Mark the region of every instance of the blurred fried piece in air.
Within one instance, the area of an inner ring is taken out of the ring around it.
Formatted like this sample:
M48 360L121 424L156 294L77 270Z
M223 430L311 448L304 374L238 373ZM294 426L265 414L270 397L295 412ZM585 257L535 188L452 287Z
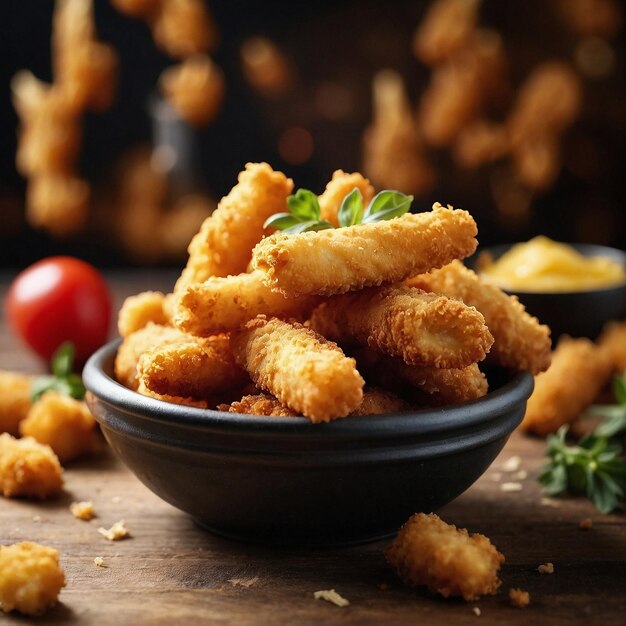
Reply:
M251 87L264 97L275 98L284 95L292 86L294 82L294 71L292 65L278 47L269 39L265 37L255 36L249 38L242 44L240 52L244 76Z
M607 39L612 39L617 36L623 26L623 13L622 8L617 0L553 0L554 5L563 19L572 31L581 36L595 36Z

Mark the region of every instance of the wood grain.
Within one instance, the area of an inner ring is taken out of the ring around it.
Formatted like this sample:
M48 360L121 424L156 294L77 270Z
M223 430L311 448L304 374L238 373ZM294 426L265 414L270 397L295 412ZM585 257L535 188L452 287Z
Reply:
M501 571L502 587L499 594L473 603L445 600L403 586L387 568L382 555L385 541L343 549L292 550L235 543L200 530L188 517L165 503L143 486L112 454L104 444L100 454L65 468L65 492L59 500L46 503L0 499L0 543L7 544L30 539L59 549L68 584L61 594L61 603L35 623L112 626L141 625L216 624L234 626L288 624L303 626L318 624L379 625L427 624L431 625L468 624L521 624L538 623L554 625L623 623L626 605L626 518L620 515L599 515L585 499L553 500L549 505L543 502L536 476L543 461L544 442L515 433L496 462L472 488L438 513L447 521L487 535L507 558ZM115 275L110 279L118 304L124 296L144 289L168 289L173 276L146 272L129 276ZM0 327L0 368L32 371L40 366L9 335L2 320ZM109 542L97 533L98 526L108 526L123 518L132 536L120 542ZM98 517L88 523L75 519L68 510L71 501L93 500ZM313 598L313 591L334 588L352 603L343 609ZM507 603L508 588L521 587L531 593L531 606L517 610ZM527 477L520 480L500 467L511 455L520 455ZM535 568L548 560L555 565L554 575L540 575ZM520 492L503 492L500 485L511 480L523 484ZM30 622L13 614L0 618L5 624L24 624ZM578 527L584 517L593 518L593 528L585 532ZM102 555L106 568L96 567L93 559ZM479 618L471 611L476 605L482 610Z

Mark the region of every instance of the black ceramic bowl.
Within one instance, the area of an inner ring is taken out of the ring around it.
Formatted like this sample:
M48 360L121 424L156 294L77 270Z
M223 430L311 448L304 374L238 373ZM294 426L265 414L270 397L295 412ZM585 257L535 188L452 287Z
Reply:
M202 526L221 535L242 540L274 544L327 545L362 542L390 535L414 512L436 510L466 490L487 469L523 417L527 400L533 388L533 377L527 373L509 375L495 369L490 376L492 391L484 398L453 407L339 420L326 424L313 425L304 418L273 418L239 415L170 404L130 391L112 379L113 363L118 344L117 340L100 349L87 363L82 376L88 390L87 401L112 448L145 485L170 504L190 514Z
M571 292L539 292L512 290L504 290L508 293L516 295L526 307L529 313L551 328L553 341L564 334L576 337L588 337L594 339L598 336L607 321L622 319L626 316L626 281L616 286L602 289ZM626 266L626 252L613 248L589 244L567 244L585 256L605 256ZM476 268L480 254L484 252L490 254L495 261L510 249L513 244L508 244L481 249L468 264Z

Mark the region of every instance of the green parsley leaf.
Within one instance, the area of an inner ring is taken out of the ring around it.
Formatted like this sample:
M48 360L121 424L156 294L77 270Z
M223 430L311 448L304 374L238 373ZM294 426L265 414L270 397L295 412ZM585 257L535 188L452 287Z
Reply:
M380 192L372 199L365 212L362 223L371 223L390 219L401 216L409 210L414 197L413 195L407 195L395 190L385 190Z
M34 403L47 391L55 391L79 400L83 399L86 391L80 375L72 373L74 357L74 346L70 342L66 342L59 347L51 359L51 363L52 375L42 376L36 378L33 382L31 389L31 398Z
M310 220L297 223L291 227L284 229L283 232L287 234L296 234L311 231L315 231L327 229L332 229L333 227L331 223L321 220Z
M74 357L74 345L70 342L64 342L56 351L53 356L51 362L51 368L54 376L61 378L67 376L71 373Z
M314 221L319 220L321 211L317 197L312 191L305 189L298 189L295 194L288 197L287 202L291 214L300 220Z
M343 200L338 212L338 222L341 227L346 227L361 223L363 216L364 210L362 193L358 188L354 188Z
M616 400L619 405L626 405L626 378L623 376L615 376L613 379L612 389Z
M280 230L284 230L292 227L300 223L299 219L295 216L290 213L278 213L269 217L263 224L263 228L274 228Z

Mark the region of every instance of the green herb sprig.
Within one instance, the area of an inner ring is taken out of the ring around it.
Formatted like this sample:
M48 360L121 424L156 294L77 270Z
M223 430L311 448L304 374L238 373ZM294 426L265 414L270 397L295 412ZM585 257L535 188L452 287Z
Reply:
M577 445L568 445L565 439L568 427L563 425L555 435L547 436L547 454L550 460L543 468L538 480L544 487L544 491L551 496L565 493L586 495L601 513L608 513L623 506L626 487L626 460L621 458L622 448L617 442L612 441L607 437L593 433L581 439Z
M57 350L54 354L51 360L51 365L52 375L42 376L35 379L31 389L31 398L33 402L37 401L45 392L53 390L76 399L83 399L85 394L85 388L83 384L81 376L72 372L74 360L74 345L70 342L64 342Z
M341 228L358 224L373 223L398 217L409 211L413 197L394 190L385 190L378 193L365 208L362 193L358 188L354 188L343 200L338 212L338 222ZM289 212L278 213L271 216L264 222L264 228L274 228L282 231L287 234L294 234L333 228L333 224L321 219L321 211L317 197L312 191L305 189L298 189L295 194L288 197L287 202Z
M607 437L612 437L621 432L626 431L626 375L614 376L612 386L616 404L612 405L593 405L585 412L589 415L604 417L605 421L598 426L594 431L596 435Z

